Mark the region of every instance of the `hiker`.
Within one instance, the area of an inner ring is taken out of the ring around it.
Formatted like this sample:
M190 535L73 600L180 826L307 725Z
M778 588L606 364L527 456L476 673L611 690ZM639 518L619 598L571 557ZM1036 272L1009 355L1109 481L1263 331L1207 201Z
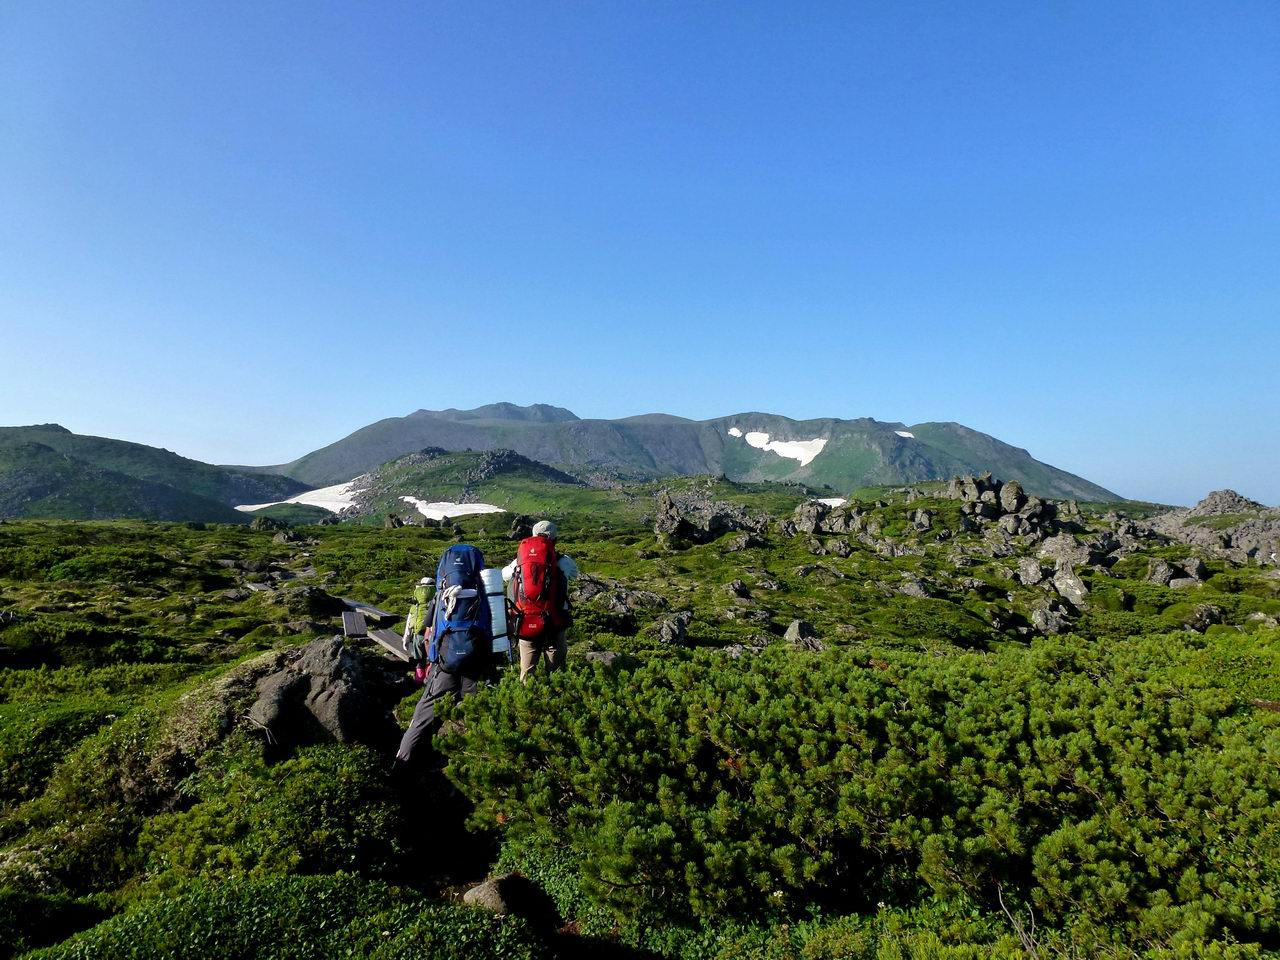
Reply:
M519 638L520 678L525 681L539 659L544 658L550 673L564 666L567 649L567 632L571 622L567 584L581 573L574 559L556 551L557 527L553 522L543 519L534 525L531 536L521 541L516 558L502 570L504 581L509 581L514 617L513 634Z
M449 547L441 557L435 577L435 593L421 619L426 625L423 638L426 644L425 689L415 709L410 725L403 735L396 759L407 768L428 746L437 726L436 705L445 698L465 697L475 692L484 681L491 662L492 631L490 609L481 580L484 562L481 552L472 545L458 544Z

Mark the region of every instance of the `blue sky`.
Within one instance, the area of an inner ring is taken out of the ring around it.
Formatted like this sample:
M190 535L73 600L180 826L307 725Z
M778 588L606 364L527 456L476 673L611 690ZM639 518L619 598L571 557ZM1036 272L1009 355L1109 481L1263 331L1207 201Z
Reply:
M1280 4L1260 3L207 3L118 3L6 3L0 16L0 424L58 421L74 430L148 442L212 462L284 462L386 415L503 400L554 403L599 418L660 411L699 418L755 409L792 415L962 421L1129 496L1187 503L1222 485L1280 504Z

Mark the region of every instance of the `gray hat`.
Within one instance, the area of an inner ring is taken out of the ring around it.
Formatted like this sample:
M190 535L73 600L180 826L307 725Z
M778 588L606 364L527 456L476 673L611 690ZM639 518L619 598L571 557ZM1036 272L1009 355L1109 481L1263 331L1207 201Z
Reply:
M545 536L552 540L556 539L558 532L556 525L552 521L546 520L540 520L532 527L532 536Z

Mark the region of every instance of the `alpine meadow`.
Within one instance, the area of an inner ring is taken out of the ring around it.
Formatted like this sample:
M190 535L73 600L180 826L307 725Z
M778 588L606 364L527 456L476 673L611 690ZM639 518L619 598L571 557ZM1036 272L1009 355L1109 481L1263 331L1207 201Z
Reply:
M0 752L0 960L1280 960L1280 206L1280 6L1266 0L1061 5L667 0L189 3L12 0L0 17Z

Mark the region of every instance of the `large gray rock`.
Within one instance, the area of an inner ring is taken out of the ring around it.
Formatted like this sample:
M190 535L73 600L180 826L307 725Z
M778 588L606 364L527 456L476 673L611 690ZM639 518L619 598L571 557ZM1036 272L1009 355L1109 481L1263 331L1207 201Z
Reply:
M290 651L282 668L260 680L256 687L257 698L248 711L249 720L266 732L270 742L297 745L327 740L383 746L397 738L398 728L386 702L385 678L369 670L353 652L345 647L341 637L318 639L298 650Z
M1039 633L1047 635L1057 634L1069 631L1072 625L1069 615L1060 602L1055 598L1046 598L1033 609L1029 618L1033 628Z
M687 646L689 642L687 630L694 616L688 611L681 611L664 618L658 622L655 628L655 637L659 643L674 646Z
M815 628L806 621L797 619L792 621L784 633L784 641L793 646L803 649L814 651L822 650L826 647L818 637Z
M1058 593L1074 607L1083 610L1087 605L1088 587L1075 572L1070 563L1061 565L1053 579L1053 584Z
M1022 584L1028 586L1034 586L1042 582L1045 577L1045 573L1039 561L1030 557L1021 558L1018 564L1017 577Z
M1102 558L1088 546L1078 541L1070 533L1061 533L1044 541L1037 554L1040 558L1053 560L1058 569L1067 564L1075 566L1089 566Z
M1146 578L1147 582L1163 586L1168 586L1175 576L1175 572L1172 566L1162 558L1153 558L1149 562Z
M727 533L741 531L758 534L763 532L769 522L767 517L751 514L741 505L714 501L706 494L699 491L672 492L664 487L657 496L654 532L659 536L678 543L707 543Z
M1017 513L1025 503L1026 498L1021 484L1015 480L1004 482L999 495L1001 509L1007 514Z
M1180 562L1179 565L1186 574L1186 576L1199 581L1203 581L1207 580L1209 576L1209 571L1201 558L1197 557L1192 557Z

